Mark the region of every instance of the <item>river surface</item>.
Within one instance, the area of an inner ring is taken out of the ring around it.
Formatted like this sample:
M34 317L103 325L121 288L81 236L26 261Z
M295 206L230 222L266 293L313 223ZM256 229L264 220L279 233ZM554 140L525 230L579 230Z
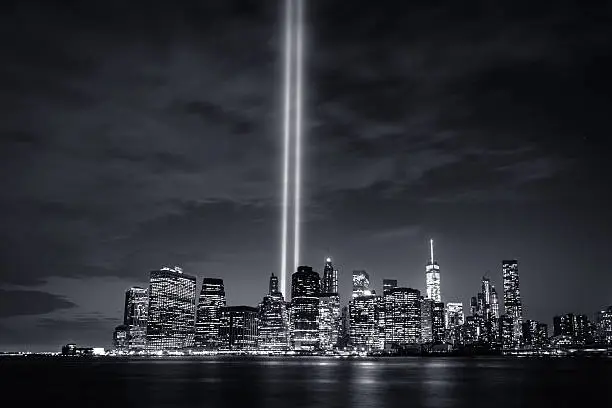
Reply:
M122 408L191 407L214 408L218 407L263 408L318 407L488 407L583 407L598 399L606 406L612 406L612 359L452 358L418 358L347 359L321 358L224 358L172 359L46 358L13 357L0 359L0 386L3 391L3 406L38 407L113 407Z

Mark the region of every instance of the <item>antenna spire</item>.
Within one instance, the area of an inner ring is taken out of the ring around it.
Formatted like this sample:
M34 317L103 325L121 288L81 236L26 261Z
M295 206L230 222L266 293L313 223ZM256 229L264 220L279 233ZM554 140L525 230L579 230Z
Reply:
M432 265L434 262L433 244L433 239L430 239L430 244L431 260Z

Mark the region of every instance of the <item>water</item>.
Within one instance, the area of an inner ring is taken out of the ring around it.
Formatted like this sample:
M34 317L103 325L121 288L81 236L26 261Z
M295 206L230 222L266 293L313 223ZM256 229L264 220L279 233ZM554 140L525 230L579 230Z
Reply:
M41 358L2 358L0 362L0 384L6 406L109 407L200 407L204 408L227 407L253 408L328 407L497 407L576 407L598 398L604 406L610 406L609 390L612 385L612 359L525 359L483 358L403 358L350 360L317 358L230 358L141 360Z

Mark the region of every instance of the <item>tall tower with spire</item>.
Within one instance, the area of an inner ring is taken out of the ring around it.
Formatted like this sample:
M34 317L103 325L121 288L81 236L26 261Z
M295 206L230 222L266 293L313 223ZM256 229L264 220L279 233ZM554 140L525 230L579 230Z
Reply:
M440 268L438 264L434 259L433 243L433 239L430 239L430 259L426 265L426 299L430 299L436 302L441 302L440 281Z

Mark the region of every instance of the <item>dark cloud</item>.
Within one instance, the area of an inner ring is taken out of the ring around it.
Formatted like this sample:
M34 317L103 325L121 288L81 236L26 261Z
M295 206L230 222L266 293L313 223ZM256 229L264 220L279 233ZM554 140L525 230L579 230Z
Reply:
M24 315L33 315L46 314L61 309L68 309L77 306L70 301L60 296L44 292L31 290L10 290L0 289L0 318Z

